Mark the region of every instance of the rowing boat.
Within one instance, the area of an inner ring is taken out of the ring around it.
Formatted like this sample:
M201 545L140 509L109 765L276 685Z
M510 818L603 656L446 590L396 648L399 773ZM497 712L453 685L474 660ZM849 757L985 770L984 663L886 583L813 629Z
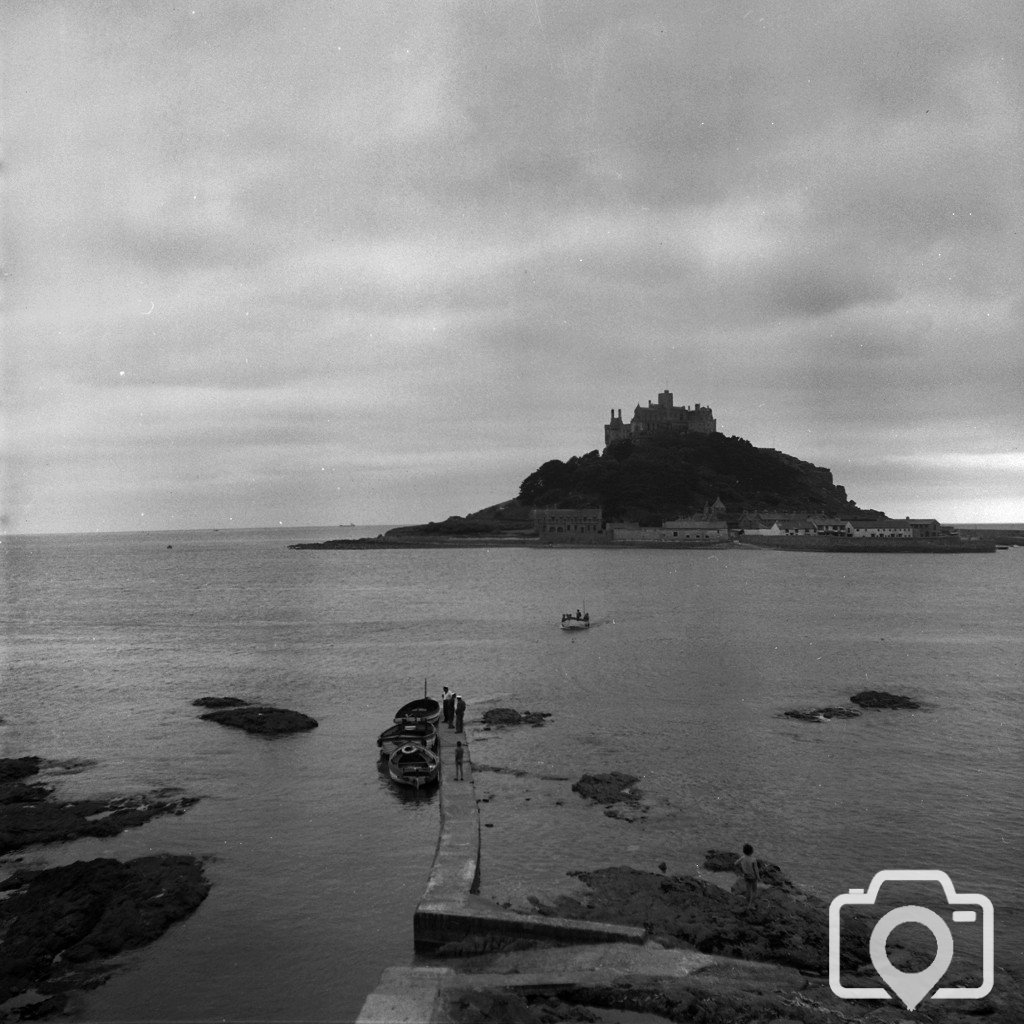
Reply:
M432 698L424 697L410 702L404 705L395 713L394 720L396 724L411 723L428 723L435 726L439 723L441 714L441 707L439 702Z
M392 780L399 784L413 787L417 789L438 782L440 759L436 754L417 744L406 744L395 750L388 759L388 771Z
M425 721L419 722L403 722L393 725L380 734L377 741L381 757L388 757L400 747L409 744L417 744L436 753L439 743L437 731L434 725Z

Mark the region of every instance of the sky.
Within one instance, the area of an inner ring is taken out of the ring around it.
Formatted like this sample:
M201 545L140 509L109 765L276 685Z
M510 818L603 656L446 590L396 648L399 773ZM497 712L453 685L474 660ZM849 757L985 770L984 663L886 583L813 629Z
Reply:
M711 405L721 431L826 467L861 507L949 522L1024 522L1023 9L1018 2L620 2L232 2L8 0L3 6L3 277L1 530L32 533L421 522L465 514L515 496L522 480L544 462L601 449L608 415L672 392L677 405Z

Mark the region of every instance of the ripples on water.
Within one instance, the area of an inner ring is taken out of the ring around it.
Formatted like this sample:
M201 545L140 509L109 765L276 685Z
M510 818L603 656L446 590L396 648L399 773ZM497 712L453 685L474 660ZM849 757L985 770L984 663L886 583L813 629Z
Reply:
M1018 965L1024 928L1019 888L1024 822L1020 798L1024 734L1019 695L1024 670L1022 550L975 556L827 555L763 551L288 551L288 542L344 535L331 529L15 538L3 540L4 620L3 753L94 759L94 768L58 780L68 795L176 786L206 798L181 818L162 819L117 837L28 852L49 862L165 851L210 855L211 896L192 918L128 960L130 968L84 999L81 1014L112 1020L352 1018L384 967L412 960L411 913L424 887L437 835L436 798L407 799L376 771L374 740L400 702L446 683L467 696L470 721L491 705L552 712L545 728L472 733L474 761L531 773L524 779L487 771L476 775L485 823L482 870L485 895L515 903L571 888L566 870L619 863L696 872L707 847L737 848L745 840L825 899L892 867L942 867L962 890L984 892L996 906L998 963ZM198 721L192 698L213 693L256 697L313 714L321 726L311 733L270 742ZM641 776L648 812L633 824L605 817L569 790L583 771L623 770ZM839 704L863 687L886 689L922 700L922 712L869 712L854 720L809 725L779 717L783 710ZM583 636L559 631L558 614L585 603L595 625Z

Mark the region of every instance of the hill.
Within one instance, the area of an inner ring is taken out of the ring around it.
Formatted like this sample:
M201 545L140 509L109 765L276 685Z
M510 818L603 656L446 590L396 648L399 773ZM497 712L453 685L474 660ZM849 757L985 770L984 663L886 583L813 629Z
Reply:
M883 515L875 510L863 510L847 497L845 487L835 484L830 471L773 449L758 448L740 437L692 433L621 441L566 461L549 460L523 480L516 498L463 517L390 531L390 535L431 534L443 536L525 535L532 532L532 510L543 507L579 508L601 506L606 520L634 520L646 525L698 513L721 498L733 520L746 511L864 517Z

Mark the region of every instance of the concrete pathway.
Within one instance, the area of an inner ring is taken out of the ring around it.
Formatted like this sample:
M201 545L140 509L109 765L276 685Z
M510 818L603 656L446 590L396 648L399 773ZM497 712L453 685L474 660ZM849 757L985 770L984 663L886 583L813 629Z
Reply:
M603 943L540 949L490 957L489 971L467 973L448 968L430 967L391 968L385 971L378 988L365 1003L357 1024L427 1024L441 1020L444 997L447 993L516 988L535 991L577 985L610 984L619 978L682 978L715 963L716 958L693 951L666 949L652 943L641 946L621 943Z
M518 914L501 908L478 896L480 871L480 823L468 738L442 723L439 727L441 768L440 799L440 838L427 886L414 915L414 941L417 952L433 952L446 945L489 938L531 939L558 944L559 948L518 954L522 960L497 958L495 963L508 965L488 974L470 974L437 967L392 968L385 971L378 988L367 998L356 1024L423 1024L434 1020L443 987L500 985L539 984L582 975L620 973L653 973L663 976L693 969L695 954L644 946L645 933L642 928L546 916ZM455 780L455 748L460 741L465 749L463 780ZM593 944L603 944L599 952Z

